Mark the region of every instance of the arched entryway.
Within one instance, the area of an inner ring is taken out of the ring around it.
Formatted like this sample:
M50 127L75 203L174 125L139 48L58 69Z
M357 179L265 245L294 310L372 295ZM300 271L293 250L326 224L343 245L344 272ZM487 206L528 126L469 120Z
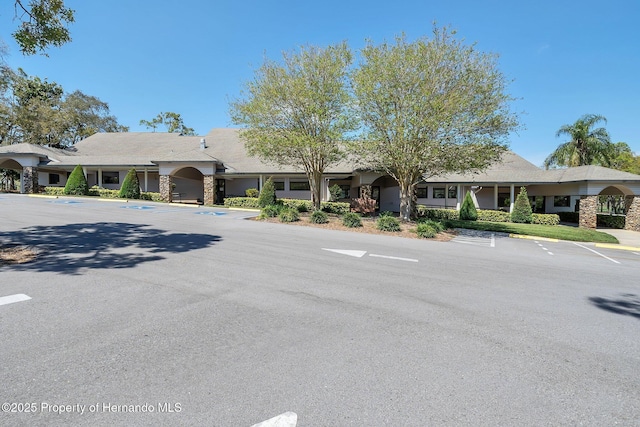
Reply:
M204 203L204 176L198 169L191 167L185 167L175 171L171 176L172 185L171 192L173 202L184 203Z
M640 196L636 195L630 188L622 184L614 184L603 188L597 195L581 196L579 208L579 219L580 227L587 228L596 228L598 223L598 215L625 216L625 224L624 228L629 230L640 231Z
M15 191L22 186L20 186L21 178L22 166L16 161L12 159L0 159L0 191Z

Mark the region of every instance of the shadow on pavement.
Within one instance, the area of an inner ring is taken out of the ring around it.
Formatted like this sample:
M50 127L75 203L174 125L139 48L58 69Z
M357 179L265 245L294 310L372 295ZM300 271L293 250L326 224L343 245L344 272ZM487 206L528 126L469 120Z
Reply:
M79 274L81 269L92 269L131 268L141 263L165 259L161 253L181 253L209 247L221 240L220 236L192 233L171 233L145 225L122 223L99 222L71 224L59 226L35 226L16 231L0 232L0 245L22 245L29 246L36 251L38 255L35 261L24 264L18 264L7 267L16 270L47 272L56 272L64 274Z
M589 301L597 307L610 312L623 315L628 315L640 319L640 297L634 294L623 294L617 299L609 299L598 297L590 297Z

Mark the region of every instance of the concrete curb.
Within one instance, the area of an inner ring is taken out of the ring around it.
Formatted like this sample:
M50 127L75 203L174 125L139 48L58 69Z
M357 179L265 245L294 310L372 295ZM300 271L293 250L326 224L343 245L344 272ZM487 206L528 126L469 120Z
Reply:
M596 242L595 247L601 248L614 249L630 251L635 251L640 252L640 247L627 246L616 244L597 243Z
M509 237L512 238L525 239L532 240L536 240L552 242L559 242L560 240L558 239L548 238L536 236L525 235L513 234L509 234Z

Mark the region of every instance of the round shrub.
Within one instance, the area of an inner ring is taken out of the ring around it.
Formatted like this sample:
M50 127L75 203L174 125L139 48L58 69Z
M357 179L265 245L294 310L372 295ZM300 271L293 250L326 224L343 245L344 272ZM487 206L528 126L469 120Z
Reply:
M344 226L351 228L363 227L362 226L362 222L361 218L359 214L354 212L348 212L342 215L342 222Z
M428 220L424 221L421 221L421 224L425 224L429 226L438 232L438 233L443 231L446 229L445 225L441 222L439 221Z
M278 216L281 211L281 206L277 205L266 205L261 211L261 215L264 215L264 217L271 218Z
M289 208L282 209L278 216L280 221L285 223L298 221L299 219L299 214L297 210Z
M82 167L78 164L74 169L70 175L64 188L64 194L69 195L88 195L89 188Z
M431 223L425 223L420 223L417 225L416 232L419 237L424 238L431 238L435 237L438 233L438 232Z
M140 199L140 185L138 177L135 168L130 169L125 178L118 194L120 198L135 199Z
M328 216L325 212L318 210L317 210L312 213L310 217L310 221L311 223L320 224L324 224L329 222Z
M376 223L376 226L378 230L390 232L397 232L401 230L400 224L398 219L394 217L388 216L379 217Z
M250 189L246 189L245 192L246 197L255 198L257 198L259 195L259 191L255 188L248 188Z

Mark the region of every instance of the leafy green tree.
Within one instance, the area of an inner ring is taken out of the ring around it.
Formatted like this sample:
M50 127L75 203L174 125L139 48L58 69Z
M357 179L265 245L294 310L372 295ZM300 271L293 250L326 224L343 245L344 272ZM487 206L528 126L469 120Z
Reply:
M322 178L326 169L344 159L343 144L347 134L357 127L348 109L351 98L347 86L348 68L353 57L345 42L323 48L311 46L301 48L298 52L283 54L283 63L267 60L256 72L255 78L246 84L243 98L230 103L230 112L233 123L244 127L240 134L249 153L273 164L294 166L303 169L309 181L314 209L320 210Z
M155 132L158 126L162 125L166 127L166 131L170 133L179 133L183 135L195 135L194 129L186 126L184 123L183 119L179 113L169 112L161 112L156 117L149 121L147 120L140 120L139 124L151 129Z
M135 168L131 168L128 172L121 186L119 193L119 198L134 199L139 199L141 194L140 189L140 183Z
M265 182L259 194L258 199L258 206L261 208L272 205L275 205L277 200L276 197L275 186L272 177L270 177Z
M66 7L63 0L30 0L27 4L26 0L14 0L15 16L21 20L19 28L12 34L24 55L32 55L39 52L46 56L45 49L52 45L58 47L72 40L71 39L67 25L74 22L74 11Z
M384 171L398 182L400 190L400 217L407 222L415 213L415 203L412 199L416 185L420 180L445 173L479 171L498 161L506 150L506 138L518 125L517 116L509 111L509 103L514 99L506 93L507 80L498 69L496 56L478 52L473 45L467 47L454 38L455 32L444 28L434 28L432 39L422 38L409 43L404 35L397 37L393 44L385 43L377 46L370 42L362 51L362 64L353 72L352 81L359 115L364 125L363 135L352 145L356 154L373 169Z
M59 144L63 146L70 146L83 139L99 132L127 132L129 128L118 123L116 117L109 114L109 109L108 104L93 96L87 95L80 91L74 91L66 96L60 107L63 118L64 131Z
M531 223L533 220L533 215L531 205L528 197L527 192L525 187L521 187L520 191L516 198L513 210L510 216L511 221L515 223Z
M460 210L459 217L461 220L476 221L478 217L478 214L470 192L467 192L464 199Z
M610 156L610 161L608 166L614 169L636 174L640 174L640 155L635 155L627 143L623 142L618 142L613 144L612 145L612 152Z
M80 165L77 165L72 172L69 177L66 183L64 190L64 194L69 195L88 195L88 184L82 168Z
M545 159L544 164L546 169L557 166L566 167L571 167L587 165L600 165L607 166L610 161L610 156L612 152L610 137L605 128L601 127L593 129L600 121L606 123L606 119L604 116L595 114L586 114L578 119L575 123L563 125L556 133L557 138L563 135L569 136L570 140L560 145Z

